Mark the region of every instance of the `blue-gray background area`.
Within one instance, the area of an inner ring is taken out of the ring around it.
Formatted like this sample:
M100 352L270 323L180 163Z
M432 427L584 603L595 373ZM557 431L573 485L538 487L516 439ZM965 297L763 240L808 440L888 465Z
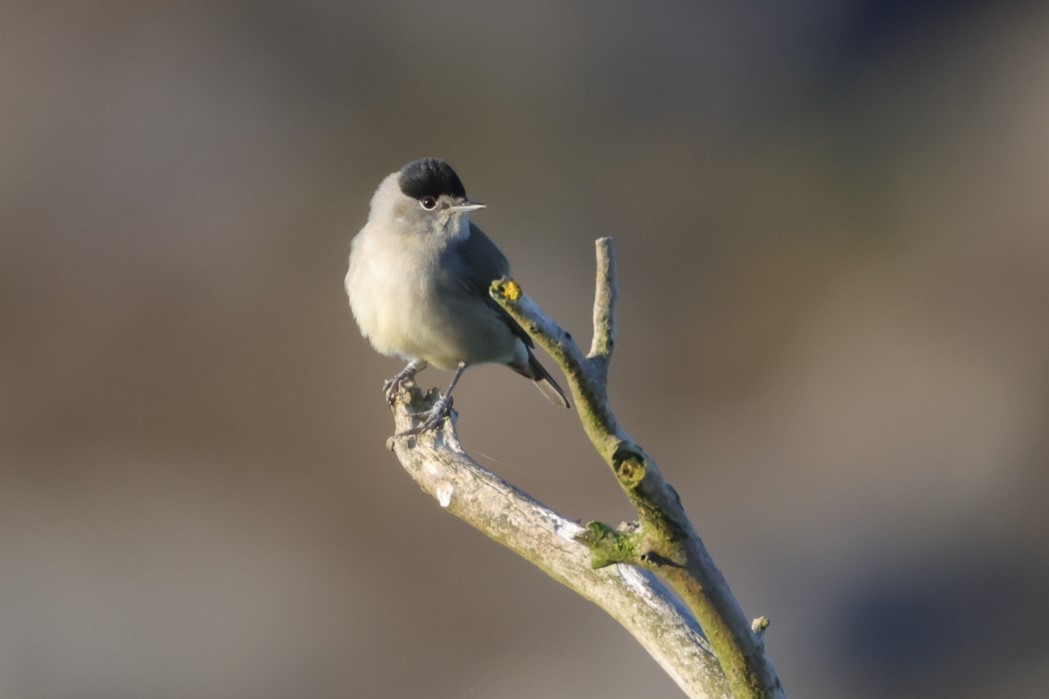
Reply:
M401 363L375 354L357 332L341 289L349 246L379 179L417 156L445 156L486 209L474 217L508 255L521 286L578 338L590 337L594 238L614 235L621 258L620 332L610 388L622 424L663 466L749 616L769 615L768 649L792 697L1041 696L1049 679L1046 650L1049 291L1049 14L1044 4L806 2L764 4L525 2L4 3L0 33L0 689L2 697L678 697L676 687L626 633L597 610L444 512L408 479L384 445L392 425L379 388ZM573 519L629 520L629 507L569 413L552 409L526 381L498 366L467 371L455 396L464 446L484 464ZM449 375L430 369L419 381L443 387Z

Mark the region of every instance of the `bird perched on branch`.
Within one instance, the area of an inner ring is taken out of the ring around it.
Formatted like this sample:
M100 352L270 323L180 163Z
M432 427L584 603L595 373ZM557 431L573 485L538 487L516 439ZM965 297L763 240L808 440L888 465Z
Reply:
M468 199L460 178L444 160L428 158L411 162L382 181L372 198L368 221L353 240L345 284L352 312L362 333L379 353L408 360L408 365L383 385L390 403L402 385L429 365L455 372L449 387L421 425L406 434L417 434L437 426L453 405L451 394L467 366L485 363L502 364L531 380L554 405L570 407L565 393L532 353L533 343L523 329L488 295L491 281L510 276L509 262L487 235L470 220L470 213L485 206Z

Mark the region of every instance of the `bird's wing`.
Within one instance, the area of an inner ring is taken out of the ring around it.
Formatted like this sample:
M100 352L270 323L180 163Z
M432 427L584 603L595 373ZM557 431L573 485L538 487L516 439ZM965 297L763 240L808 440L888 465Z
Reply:
M481 229L471 222L469 237L458 247L464 263L464 283L470 292L479 294L514 334L521 338L529 348L534 347L533 341L521 327L489 294L489 288L492 282L498 279L509 276L510 270L507 258Z

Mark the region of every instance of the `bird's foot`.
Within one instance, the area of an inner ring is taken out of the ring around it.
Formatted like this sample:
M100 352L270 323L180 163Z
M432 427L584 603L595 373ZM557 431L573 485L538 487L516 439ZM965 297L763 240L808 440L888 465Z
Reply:
M450 413L452 405L452 396L444 396L437 401L430 410L416 414L416 417L426 416L425 421L413 428L398 433L394 436L401 437L418 435L433 429L437 427Z
M405 384L413 382L418 369L413 365L409 364L395 375L384 382L383 389L387 401L390 405L394 404L397 394L404 388Z

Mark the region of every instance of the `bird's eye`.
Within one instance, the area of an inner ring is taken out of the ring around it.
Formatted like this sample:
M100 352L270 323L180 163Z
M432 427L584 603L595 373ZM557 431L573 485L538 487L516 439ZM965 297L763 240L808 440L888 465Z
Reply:
M437 205L437 199L431 196L427 196L420 200L420 205L426 210L431 211L435 209Z

